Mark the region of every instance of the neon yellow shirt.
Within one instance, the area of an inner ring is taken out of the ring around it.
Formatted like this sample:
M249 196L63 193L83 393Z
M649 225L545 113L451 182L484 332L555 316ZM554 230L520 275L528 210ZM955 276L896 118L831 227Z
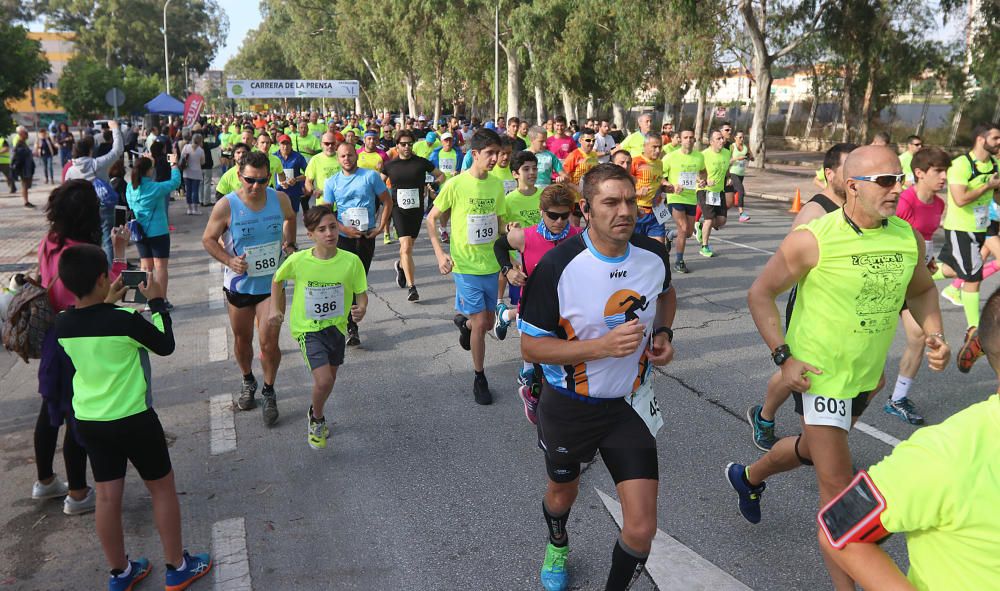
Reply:
M995 191L988 190L973 202L960 207L953 200L950 185L962 185L972 190L987 184L991 177L991 171L997 171L997 161L993 158L983 162L975 161L976 168L979 174L970 180L972 176L972 167L969 159L975 160L974 156L970 153L957 156L952 162L947 173L947 182L949 186L947 205L943 226L947 230L969 232L985 232L989 224L989 205Z
M507 223L514 222L519 222L522 227L526 227L536 225L541 221L540 202L540 196L543 189L536 187L534 193L530 195L523 194L520 189L515 190L507 194L504 201L504 210L500 215Z
M381 154L378 151L369 153L363 150L358 152L358 167L381 172L385 162Z
M908 150L899 155L899 159L903 173L907 176L904 182L904 187L915 183L915 177L912 168L912 159L914 154Z
M497 165L488 173L492 176L500 180L503 184L504 193L505 195L517 189L517 181L515 180L509 167L502 167Z
M433 144L429 144L424 140L419 140L414 143L412 150L415 155L428 159L433 150L440 146L440 142L436 140Z
M433 203L442 212L451 210L451 223L452 229L450 243L451 258L454 264L454 272L475 275L491 275L499 272L499 264L493 252L493 243L498 237L498 232L505 206L502 182L491 174L481 181L468 172L463 172L445 182L440 193ZM471 240L481 243L470 244Z
M316 258L312 248L291 254L274 273L273 281L277 283L290 280L295 283L291 306L289 327L293 336L302 344L301 337L307 333L320 331L331 326L336 326L342 334L346 334L352 295L363 293L368 289L364 268L358 256L340 248L334 256L325 260ZM326 298L317 288L331 287L342 286L342 299ZM328 316L336 306L340 306L335 316L317 318L317 314ZM312 289L312 297L307 298L307 288ZM307 299L313 308L307 309Z
M919 590L970 589L996 589L1000 563L998 540L1000 532L1000 472L996 468L1000 453L1000 396L994 395L955 414L940 424L922 428L896 447L891 454L869 470L870 476L884 496L887 506L880 519L889 532L905 532L910 565L908 576L911 583Z
M633 158L642 154L645 141L645 137L640 131L635 131L625 138L619 146L621 149L629 152Z
M713 151L711 147L703 149L702 153L707 174L707 184L705 191L720 192L724 191L724 181L730 166L731 157L731 152L727 149L723 149L718 152Z
M320 153L313 157L308 163L304 174L307 179L311 180L314 189L320 193L317 199L317 203L324 203L322 199L322 193L327 179L340 172L341 166L336 155L328 156L324 153Z
M292 149L303 155L308 162L314 155L322 151L321 141L312 135L307 133L304 137L297 134L290 135L292 142Z
M233 166L226 170L220 178L216 186L216 191L224 196L236 191L242 185L238 177L238 166Z
M667 199L668 204L678 204L697 205L697 192L696 185L698 173L706 169L703 153L693 150L689 155L678 149L670 154L663 162L663 174L670 184L676 187L684 187L679 194L675 193L668 194Z

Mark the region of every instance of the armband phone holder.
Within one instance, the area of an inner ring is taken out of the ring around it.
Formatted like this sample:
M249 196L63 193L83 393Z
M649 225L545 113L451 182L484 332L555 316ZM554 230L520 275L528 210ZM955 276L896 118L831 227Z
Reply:
M861 470L855 477L847 488L820 510L817 517L820 528L833 548L841 549L849 543L878 543L890 534L882 525L880 516L886 507L886 501L865 470Z

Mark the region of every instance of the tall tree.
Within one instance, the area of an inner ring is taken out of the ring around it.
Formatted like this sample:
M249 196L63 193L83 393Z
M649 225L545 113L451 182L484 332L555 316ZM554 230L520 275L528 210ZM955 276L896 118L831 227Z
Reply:
M16 67L0 67L0 134L8 134L12 129L12 114L6 105L7 101L22 97L46 74L50 71L50 63L43 57L40 42L28 38L26 29L22 26L0 23L0 52L6 64L16 64Z

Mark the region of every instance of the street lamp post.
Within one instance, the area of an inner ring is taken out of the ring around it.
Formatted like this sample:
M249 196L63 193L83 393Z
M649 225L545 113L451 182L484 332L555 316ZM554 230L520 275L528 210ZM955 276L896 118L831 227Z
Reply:
M166 77L166 91L169 96L170 93L169 62L167 28L167 8L171 1L172 0L166 0L163 10L163 28L164 50Z

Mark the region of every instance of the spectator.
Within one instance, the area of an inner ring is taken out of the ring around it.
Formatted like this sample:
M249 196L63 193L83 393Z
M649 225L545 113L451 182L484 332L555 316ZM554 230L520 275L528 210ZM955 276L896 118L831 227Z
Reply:
M34 154L41 159L45 180L48 183L54 183L54 178L53 157L58 153L58 148L46 129L40 129L38 132L34 150Z
M107 183L108 179L108 168L123 155L124 147L121 133L117 122L112 121L110 125L110 131L113 141L112 148L108 153L96 158L90 157L93 150L94 141L93 136L85 136L73 145L73 157L72 164L66 171L64 180L81 179L91 181L97 177Z
M160 182L154 180L154 162L147 157L140 158L132 170L130 182L126 190L127 203L132 210L144 236L135 244L139 252L141 269L153 273L154 280L163 287L163 293L167 294L168 266L170 246L170 238L167 212L169 195L180 186L181 176L176 160L172 154L169 158L169 164L172 168L169 180ZM173 307L167 299L166 304L169 310Z
M24 127L19 126L17 132L17 137L11 162L11 173L13 177L21 181L21 193L24 207L29 208L36 207L29 200L28 193L31 186L35 169L35 165L32 151L28 145L28 133Z
M65 168L72 158L73 148L75 141L73 136L66 122L61 122L58 126L58 131L53 138L59 147L59 153L61 160L60 167Z
M200 215L200 188L203 177L202 167L205 161L205 151L203 147L203 139L201 133L195 133L191 139L190 143L186 143L181 149L180 160L184 183L184 191L187 204L187 215Z

